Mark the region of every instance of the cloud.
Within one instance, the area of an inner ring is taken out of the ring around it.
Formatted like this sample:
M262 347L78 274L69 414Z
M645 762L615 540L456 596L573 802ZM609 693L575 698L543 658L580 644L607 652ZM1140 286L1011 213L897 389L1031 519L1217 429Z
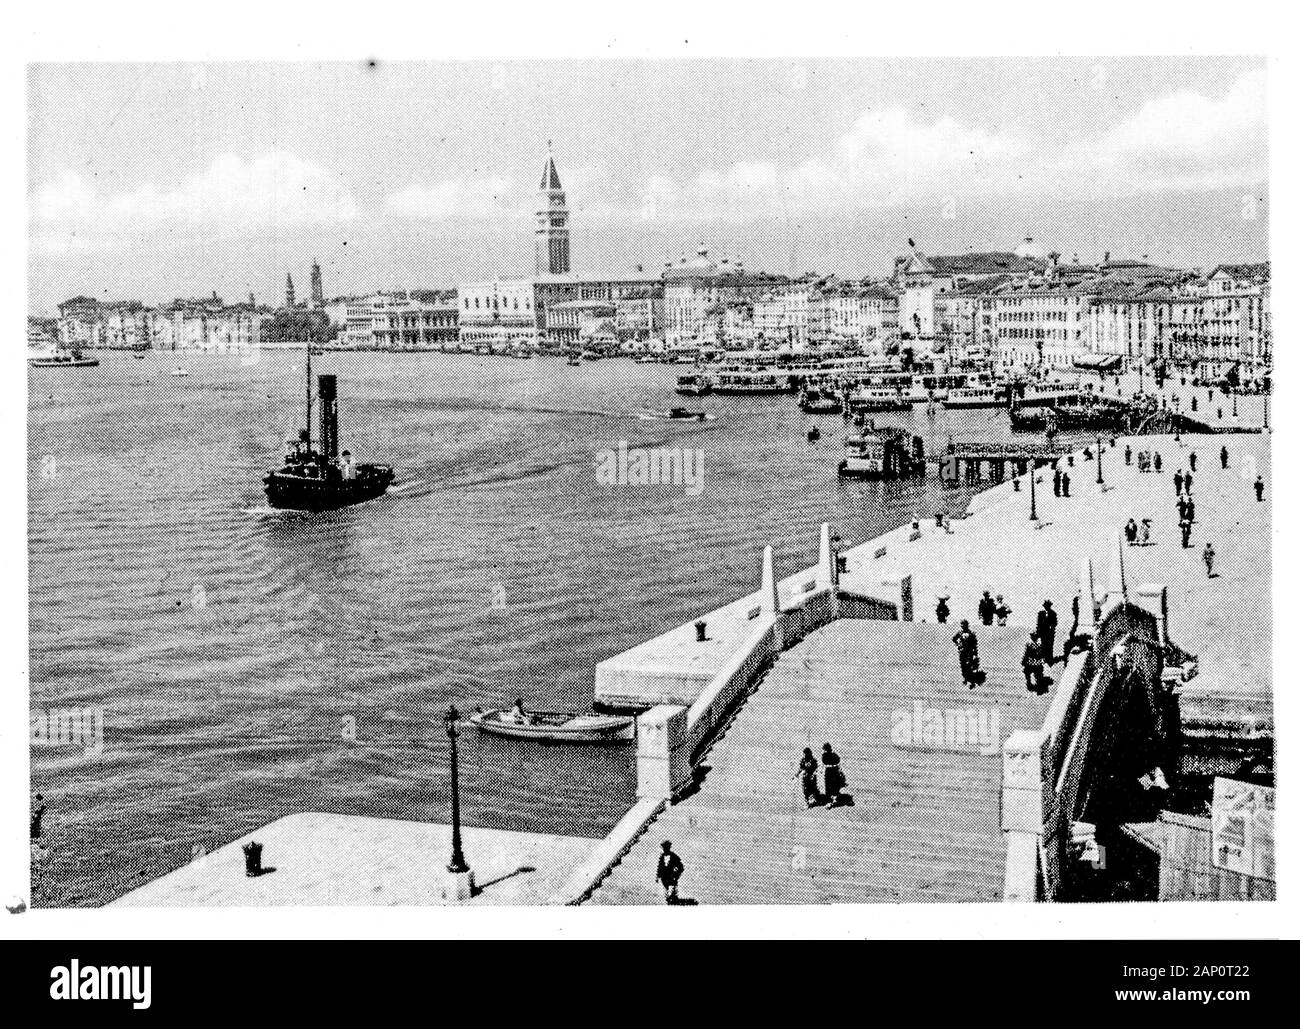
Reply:
M939 203L946 197L1041 195L1111 196L1124 193L1254 186L1267 180L1267 131L1264 71L1243 73L1220 100L1186 90L1151 100L1099 136L1049 150L1014 130L965 124L947 116L925 123L898 106L864 112L826 153L809 155L791 166L750 158L719 169L706 169L681 182L658 176L643 185L642 217L743 220L778 214L849 211Z
M706 169L681 185L663 177L652 178L645 186L645 205L667 216L741 220L766 214L884 207L939 197L966 189L977 179L985 190L1003 189L1018 181L1018 166L1031 154L1032 146L1014 133L964 125L948 117L928 123L915 121L904 108L895 107L864 112L827 154L809 156L793 166L783 167L771 161L743 160L722 169Z
M1188 90L1152 100L1095 140L1068 148L1064 163L1097 180L1109 180L1119 190L1157 191L1249 187L1267 180L1266 74L1262 69L1241 74L1221 99L1215 100Z
M349 189L323 166L278 150L250 160L228 154L217 158L207 169L168 189L149 182L132 191L102 197L95 185L78 172L66 170L39 186L29 197L29 214L34 244L47 252L113 251L123 249L130 241L169 229L242 234L284 227L321 226L353 221L361 213Z
M396 217L426 220L440 220L454 218L491 218L520 215L520 188L515 180L504 175L478 178L456 178L424 183L414 183L387 197L383 206L385 212Z

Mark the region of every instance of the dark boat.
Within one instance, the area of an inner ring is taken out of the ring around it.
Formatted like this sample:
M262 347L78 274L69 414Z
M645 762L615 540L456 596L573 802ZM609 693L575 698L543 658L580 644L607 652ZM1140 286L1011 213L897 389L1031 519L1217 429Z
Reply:
M663 413L663 417L668 420L706 421L709 417L706 412L679 407L674 407Z
M290 443L291 448L282 467L265 475L264 484L269 503L276 508L309 511L332 510L363 502L384 495L394 479L394 471L388 464L354 463L346 450L340 459L338 445L336 376L332 374L319 375L320 423L319 447L314 447L310 432L312 407L310 345L307 352L307 427L300 432L299 439Z

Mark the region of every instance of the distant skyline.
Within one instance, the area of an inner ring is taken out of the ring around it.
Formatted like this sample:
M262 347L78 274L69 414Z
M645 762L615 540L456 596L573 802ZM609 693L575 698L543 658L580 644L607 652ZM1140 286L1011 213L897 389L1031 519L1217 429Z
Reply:
M579 274L656 268L700 246L771 271L883 275L911 236L926 253L1012 248L1027 235L1065 255L1096 262L1104 253L1188 266L1267 258L1267 130L1263 58L926 59L284 64L33 65L29 70L29 309L41 315L75 294L155 302L216 291L229 300L281 301L286 271L302 286L313 258L323 266L326 295L437 286L531 273L536 190L550 139L571 209L573 268Z

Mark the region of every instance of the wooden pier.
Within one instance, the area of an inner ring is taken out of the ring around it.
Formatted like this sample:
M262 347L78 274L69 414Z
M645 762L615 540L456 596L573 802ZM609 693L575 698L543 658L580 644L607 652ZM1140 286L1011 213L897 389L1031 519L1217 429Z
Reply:
M1045 444L1023 443L976 443L950 444L946 450L937 456L942 480L949 483L1003 482L1008 476L1009 471L1013 477L1027 475L1031 462L1037 468L1065 458L1072 452L1069 448Z

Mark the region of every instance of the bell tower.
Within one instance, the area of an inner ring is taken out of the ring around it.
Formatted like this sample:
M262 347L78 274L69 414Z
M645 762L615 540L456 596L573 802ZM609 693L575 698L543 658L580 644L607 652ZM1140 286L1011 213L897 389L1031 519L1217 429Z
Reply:
M566 274L570 272L570 245L568 221L569 217L565 194L558 175L548 140L548 154L539 190L540 203L537 215L535 272L539 275L552 274Z

